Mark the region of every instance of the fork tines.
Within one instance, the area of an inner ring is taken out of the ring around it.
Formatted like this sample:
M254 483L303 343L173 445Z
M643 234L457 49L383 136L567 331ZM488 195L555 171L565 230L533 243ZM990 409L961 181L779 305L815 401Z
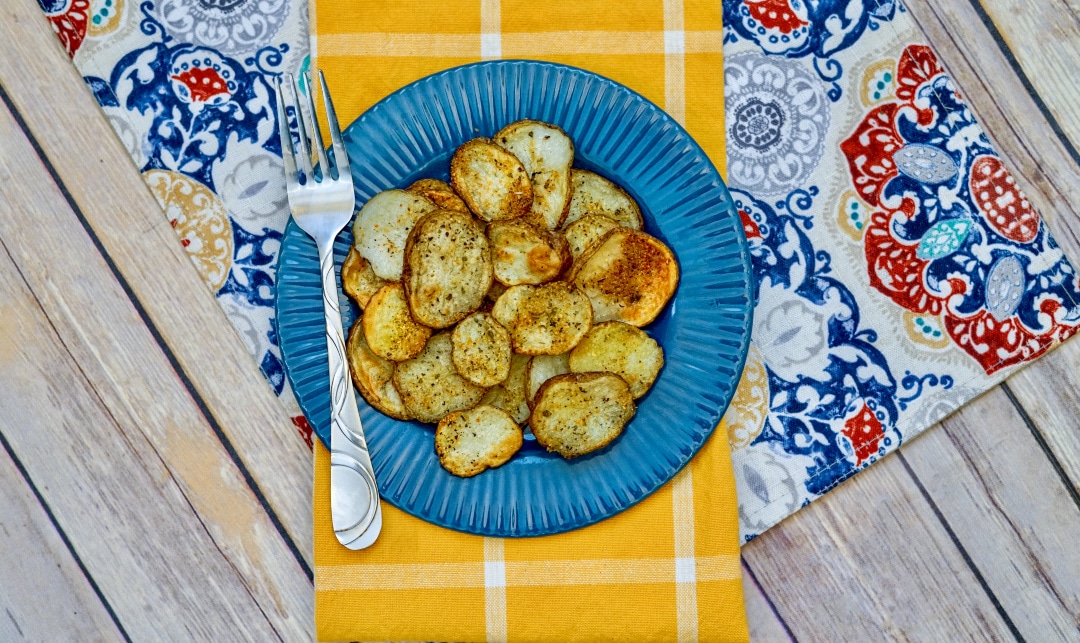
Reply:
M303 72L303 86L296 82L291 74L283 74L284 79L279 77L276 88L278 124L287 184L290 189L300 185L302 176L304 185L337 179L349 173L348 157L345 152L338 121L324 76L320 69L319 77L325 111L333 149L334 167L329 164L325 150L311 93L312 86L311 77L307 71ZM292 135L283 88L286 84L290 86L293 95L291 103L295 112L298 134L295 142ZM315 148L319 170L317 175L312 165L311 147ZM307 111L301 107L301 95Z

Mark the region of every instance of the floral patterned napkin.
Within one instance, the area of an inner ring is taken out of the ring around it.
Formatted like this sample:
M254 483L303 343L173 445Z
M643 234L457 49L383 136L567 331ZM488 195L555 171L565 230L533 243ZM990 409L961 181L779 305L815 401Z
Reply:
M937 58L902 5L893 1L724 0L728 181L750 242L757 285L753 345L736 398L725 416L739 490L742 536L747 541L893 450L1078 330L1080 293L1074 271L996 153Z
M752 349L740 388L723 422L733 448L743 538L749 540L878 459L1075 332L1080 319L1077 276L1010 175L901 4L893 0L723 0L728 179L750 240L758 286ZM310 445L310 431L285 382L273 320L274 269L288 212L274 112L273 83L282 72L296 73L308 67L306 0L37 0L206 281Z

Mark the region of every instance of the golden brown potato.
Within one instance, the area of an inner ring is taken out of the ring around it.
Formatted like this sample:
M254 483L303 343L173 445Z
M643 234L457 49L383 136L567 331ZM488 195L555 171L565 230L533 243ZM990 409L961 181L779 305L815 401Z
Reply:
M496 300L491 312L492 316L502 325L510 331L515 324L520 305L537 287L529 285L518 285L506 289Z
M489 389L482 399L480 403L495 406L509 413L519 425L524 425L529 419L530 410L525 398L525 375L532 358L527 356L514 353L511 358L511 365L508 377L500 384Z
M552 230L560 228L569 210L572 189L571 172L574 156L574 146L572 141L560 127L532 120L522 120L508 125L498 132L494 138L495 143L513 153L522 163L531 181L533 195L531 208L526 218L530 223Z
M401 396L404 406L413 417L422 422L436 423L450 412L467 409L477 404L485 393L485 389L469 382L458 373L452 364L452 340L449 331L432 336L424 350L415 358L397 364L393 374L393 381Z
M638 230L643 229L643 220L639 206L623 189L614 183L592 172L574 168L572 172L572 197L564 227L589 214L598 214L606 216L623 226Z
M470 212L466 204L457 194L449 184L436 179L420 179L409 186L406 191L426 198L442 209L466 213Z
M416 224L406 243L405 262L402 279L408 304L413 316L419 323L435 328L447 328L479 308L493 281L491 255L488 241L480 225L469 215L446 210L438 210L426 216Z
M504 410L488 405L480 405L471 409L449 413L439 422L435 432L435 449L441 464L451 474L462 477L471 477L491 468L505 464L520 448L523 441L522 430Z
M361 324L359 320L350 330L346 350L347 358L353 383L364 399L375 408L386 415L401 420L408 420L413 418L405 407L402 399L392 380L395 368L395 364L378 356L370 350L365 341Z
M455 152L451 160L451 182L455 191L459 194L473 213L486 222L513 219L528 213L533 203L533 191L529 176L520 160L511 153L494 144L490 139L478 138L462 144Z
M570 353L568 363L569 371L574 373L591 372L610 372L620 376L627 382L634 400L642 397L654 383L664 362L663 351L657 342L640 329L622 322L611 321L595 325Z
M412 317L406 302L402 285L395 282L386 285L372 296L361 318L366 342L371 350L382 358L397 362L415 357L425 346L431 334L431 329L415 322Z
M456 325L452 333L452 361L458 372L466 379L479 386L490 387L503 382L509 374L512 354L509 332L488 313L478 312L470 315Z
M520 221L491 223L487 228L487 233L492 250L493 266L495 279L505 285L538 284L554 280L570 265L571 257L569 246L561 234Z
M533 434L540 445L569 459L583 455L604 447L617 437L635 413L636 408L628 387L623 379L611 373L571 373L557 376L547 381L538 391L530 422Z
M584 292L592 304L595 323L616 320L640 327L652 322L675 292L679 277L678 265L672 251L657 239L643 232L621 227L611 231L575 262L570 274L570 281Z
M593 314L588 298L581 290L565 282L554 282L533 288L517 306L517 312L509 327L513 347L516 352L529 355L556 354L567 352L574 347L591 327ZM510 289L500 300L509 296L514 289Z
M361 256L369 262L375 275L389 281L399 281L401 278L406 241L414 225L425 215L438 208L426 198L400 190L387 190L372 197L358 212L353 224L354 244Z
M572 257L575 261L586 252L609 232L620 226L617 222L603 214L587 214L567 226L564 230L564 234L569 246Z
M355 246L351 246L341 267L342 290L355 301L362 311L372 296L388 282L375 274L370 265L359 253Z

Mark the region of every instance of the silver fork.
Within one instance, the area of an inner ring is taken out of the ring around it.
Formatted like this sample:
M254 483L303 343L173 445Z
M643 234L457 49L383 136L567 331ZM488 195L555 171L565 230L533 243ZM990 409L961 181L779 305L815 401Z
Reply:
M338 122L322 71L319 76L337 171L335 179L325 153L311 95L312 85L309 74L304 74L307 92L302 92L289 76L300 133L297 152L294 151L281 80L277 82L277 112L290 209L294 220L317 244L320 262L329 364L331 404L331 497L332 523L339 542L349 549L362 549L372 544L380 533L382 521L380 500L372 466L348 371L333 259L333 241L353 216L354 194L348 158L344 147ZM321 169L321 180L317 180L313 170L307 136L311 137ZM303 93L309 116L304 114L298 98ZM297 164L306 181L301 184Z

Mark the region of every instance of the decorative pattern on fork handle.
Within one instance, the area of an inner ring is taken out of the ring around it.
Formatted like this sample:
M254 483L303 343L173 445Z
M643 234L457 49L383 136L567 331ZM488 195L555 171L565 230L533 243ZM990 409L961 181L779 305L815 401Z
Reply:
M340 542L347 547L358 549L371 544L360 539L370 530L370 540L377 536L381 527L381 505L378 501L378 491L365 438L360 423L347 363L345 341L338 302L332 243L319 250L324 299L331 394L331 411L332 451L331 456L332 504L336 509L332 514L335 532ZM360 512L360 504L366 495L367 510ZM355 478L360 479L348 483L342 478Z

